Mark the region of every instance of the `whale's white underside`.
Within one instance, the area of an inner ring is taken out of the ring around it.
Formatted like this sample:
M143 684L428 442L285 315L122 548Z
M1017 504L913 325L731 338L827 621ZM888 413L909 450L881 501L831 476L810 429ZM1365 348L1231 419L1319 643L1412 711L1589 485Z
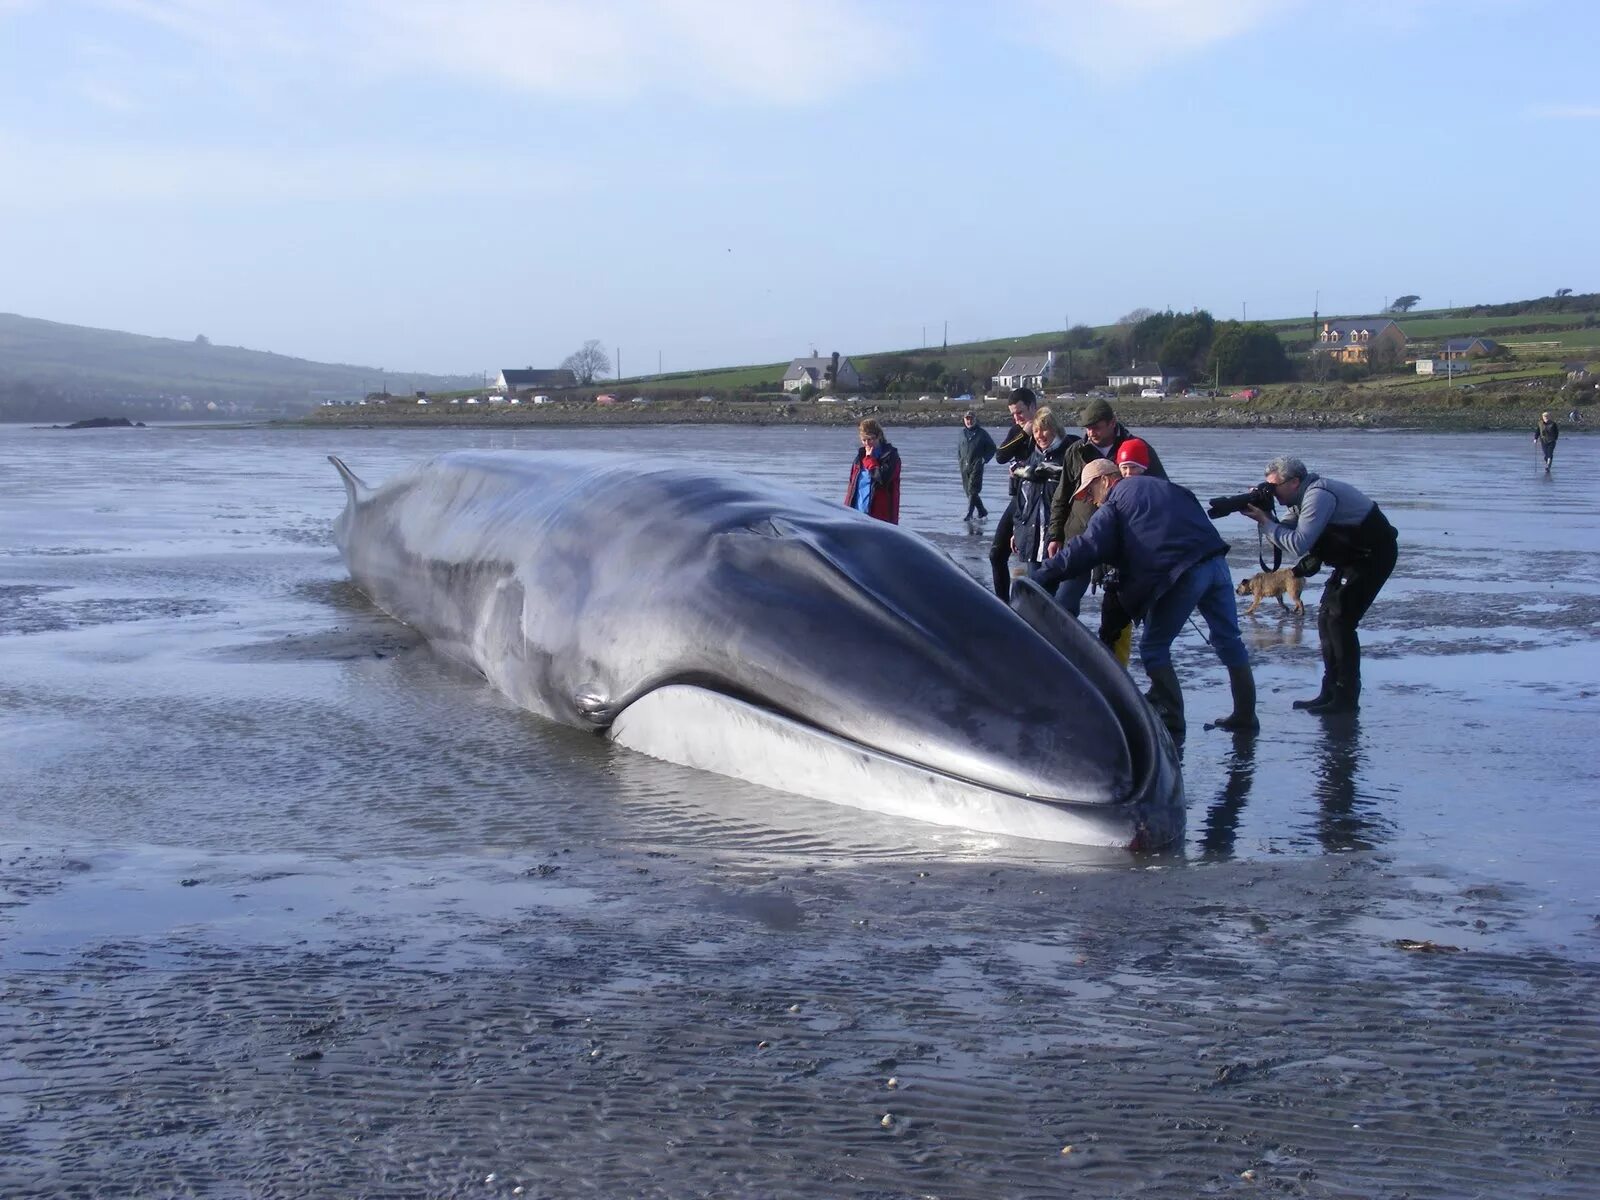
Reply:
M1105 847L1127 847L1136 833L1131 815L1116 806L1056 804L989 789L876 751L721 693L692 686L670 685L645 694L621 712L608 732L614 742L665 761L727 775L781 791L895 816L994 834Z

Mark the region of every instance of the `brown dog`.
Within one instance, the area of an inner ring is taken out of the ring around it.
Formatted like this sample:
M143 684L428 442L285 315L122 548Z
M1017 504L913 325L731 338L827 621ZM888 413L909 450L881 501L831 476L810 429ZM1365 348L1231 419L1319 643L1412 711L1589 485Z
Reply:
M1251 605L1245 610L1245 615L1253 614L1264 598L1277 597L1280 606L1289 607L1283 598L1286 592L1290 598L1297 613L1303 614L1305 610L1301 597L1303 579L1294 575L1292 568L1285 567L1274 571L1264 571L1240 581L1236 590L1238 596L1253 596Z

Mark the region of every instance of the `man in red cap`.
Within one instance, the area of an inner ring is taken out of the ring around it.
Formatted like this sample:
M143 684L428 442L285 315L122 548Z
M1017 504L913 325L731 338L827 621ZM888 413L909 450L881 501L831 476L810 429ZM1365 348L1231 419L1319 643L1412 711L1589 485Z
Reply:
M1211 645L1229 673L1234 711L1212 724L1237 733L1258 730L1255 683L1238 624L1237 605L1226 561L1227 547L1193 493L1149 474L1122 475L1118 466L1107 458L1086 463L1074 500L1086 502L1094 511L1088 527L1042 564L1032 578L1048 590L1057 581L1085 575L1099 564L1117 565L1121 572L1120 599L1128 614L1145 620L1139 651L1152 688L1146 694L1175 738L1183 737L1185 722L1181 688L1171 661L1171 646L1190 614L1198 610L1209 626Z

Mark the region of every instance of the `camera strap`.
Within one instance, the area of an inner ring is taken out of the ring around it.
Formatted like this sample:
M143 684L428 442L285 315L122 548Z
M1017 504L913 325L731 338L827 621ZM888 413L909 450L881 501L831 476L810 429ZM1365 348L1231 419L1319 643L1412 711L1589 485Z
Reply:
M1262 527L1258 526L1258 559L1263 571L1271 572L1280 569L1282 562L1282 550L1274 543L1269 543ZM1265 550L1267 544L1272 544L1273 554L1273 560L1271 566L1266 565Z

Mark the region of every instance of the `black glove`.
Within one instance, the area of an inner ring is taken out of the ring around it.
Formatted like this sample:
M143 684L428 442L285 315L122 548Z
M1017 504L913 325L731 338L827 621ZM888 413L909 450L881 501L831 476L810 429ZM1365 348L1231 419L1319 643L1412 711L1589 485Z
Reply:
M1297 562L1292 569L1292 574L1299 578L1309 578L1320 572L1323 563L1319 558L1308 555Z

